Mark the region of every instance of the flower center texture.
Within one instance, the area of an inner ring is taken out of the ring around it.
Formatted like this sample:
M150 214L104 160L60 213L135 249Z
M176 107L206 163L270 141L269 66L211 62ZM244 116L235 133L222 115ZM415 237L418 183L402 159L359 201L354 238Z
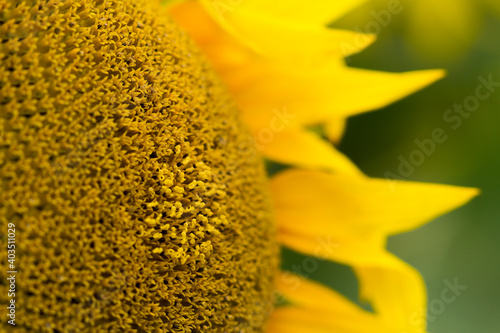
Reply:
M75 1L71 0L28 1L0 0L0 211L2 230L1 247L5 250L7 223L15 223L17 280L16 303L16 328L37 332L260 332L271 308L275 274L278 268L278 252L264 167L230 97L197 48L154 1L122 0ZM1 298L8 294L8 285L0 284ZM7 256L1 255L2 268L7 266Z

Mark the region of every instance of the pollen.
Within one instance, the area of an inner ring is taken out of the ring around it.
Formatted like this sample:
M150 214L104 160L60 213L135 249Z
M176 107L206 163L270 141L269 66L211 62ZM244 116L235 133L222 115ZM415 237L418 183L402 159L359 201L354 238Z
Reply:
M155 1L137 0L24 0L0 0L0 225L0 247L5 249L7 224L16 225L16 329L25 332L260 332L271 310L278 255L265 170L231 98L200 52ZM6 277L7 256L1 255L0 316L5 318L8 289Z

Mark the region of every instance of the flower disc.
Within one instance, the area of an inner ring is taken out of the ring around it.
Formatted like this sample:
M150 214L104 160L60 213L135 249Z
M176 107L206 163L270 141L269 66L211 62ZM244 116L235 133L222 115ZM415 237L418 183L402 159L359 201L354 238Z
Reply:
M255 332L260 330L272 306L272 295L278 258L265 173L261 162L227 92L187 36L151 1L124 0L98 1L26 1L0 0L0 210L2 234L12 222L16 231L16 326L20 331L53 332ZM5 304L8 286L1 285L0 299ZM7 240L4 233L0 246L5 249ZM1 256L2 268L7 266L6 256Z

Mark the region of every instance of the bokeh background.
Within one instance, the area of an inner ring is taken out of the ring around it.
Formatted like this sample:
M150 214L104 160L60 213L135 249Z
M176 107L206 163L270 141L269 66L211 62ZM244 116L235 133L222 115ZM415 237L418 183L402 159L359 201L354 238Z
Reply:
M443 68L448 72L447 77L422 91L384 109L351 118L340 147L367 175L383 178L386 172L397 174L400 155L407 159L417 147L414 141L429 138L433 129L442 128L448 137L447 141L436 145L436 150L406 179L411 180L477 187L482 190L482 194L467 205L413 232L392 237L389 241L389 249L421 271L427 283L429 302L440 299L447 279L452 283L456 278L459 284L468 286L455 301L440 309L439 300L430 311L428 331L434 333L500 332L500 88L486 100L454 131L443 119L444 113L456 104L462 104L468 96L474 95L480 75L500 83L500 0L438 0L398 1L403 9L397 14L391 14L390 21L380 16L395 1L373 0L334 24L335 26L378 34L377 42L363 52L348 59L351 66L399 72L418 69ZM306 275L336 288L354 301L357 297L357 282L349 268L322 262L317 270ZM305 257L284 249L284 268L294 271ZM378 32L373 22L378 22Z

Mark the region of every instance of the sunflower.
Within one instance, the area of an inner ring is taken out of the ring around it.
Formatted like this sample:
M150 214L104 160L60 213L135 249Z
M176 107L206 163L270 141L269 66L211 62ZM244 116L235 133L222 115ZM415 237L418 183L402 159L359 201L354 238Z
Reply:
M342 59L372 42L374 37L326 27L357 5L360 1L314 2L305 7L297 1L266 3L259 1L184 1L165 5L152 1L113 0L107 1L0 1L1 64L0 69L1 142L0 147L0 206L2 229L1 247L9 247L14 257L2 256L1 296L4 331L15 324L19 331L74 332L334 332L425 332L425 288L421 277L414 269L385 250L387 236L413 229L471 199L478 190L441 185L369 179L332 145L340 139L348 116L385 106L442 77L442 70L388 73L346 67ZM362 296L374 309L368 312L328 287L279 269L279 245L315 257L350 265L359 279ZM283 171L268 179L263 158L286 165Z

